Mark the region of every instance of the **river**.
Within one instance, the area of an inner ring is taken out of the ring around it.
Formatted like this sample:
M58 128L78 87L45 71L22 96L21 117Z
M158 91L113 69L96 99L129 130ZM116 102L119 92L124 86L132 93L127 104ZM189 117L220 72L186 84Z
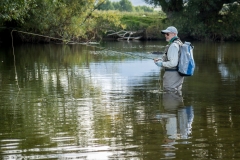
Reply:
M240 42L217 43L213 42L193 42L196 68L193 76L185 78L181 95L164 93L161 89L163 70L155 65L151 59L159 56L150 52L164 50L165 41L149 41L145 42L137 41L108 41L94 46L79 45L31 44L17 45L13 47L0 45L0 155L0 159L8 160L17 159L82 159L87 160L124 159L143 160L165 159L240 159L240 140L239 131L240 113L239 109L240 85Z

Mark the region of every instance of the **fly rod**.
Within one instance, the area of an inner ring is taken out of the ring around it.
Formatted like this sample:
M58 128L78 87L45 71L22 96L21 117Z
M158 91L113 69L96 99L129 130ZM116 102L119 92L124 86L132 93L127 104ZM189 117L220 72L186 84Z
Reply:
M154 58L149 57L141 55L132 54L131 52L122 52L114 51L106 49L103 50L114 52L116 53L120 53L123 54L136 58L149 59L154 60ZM156 54L154 55L160 54L164 54L161 52L153 52L150 54Z

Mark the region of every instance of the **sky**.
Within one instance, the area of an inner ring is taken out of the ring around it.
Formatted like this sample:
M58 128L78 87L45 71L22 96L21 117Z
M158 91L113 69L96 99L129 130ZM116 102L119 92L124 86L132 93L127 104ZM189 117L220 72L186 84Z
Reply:
M147 5L147 6L149 5L145 3L144 0L128 0L131 1L132 5L135 6L140 6ZM111 0L109 1L116 2L121 0Z

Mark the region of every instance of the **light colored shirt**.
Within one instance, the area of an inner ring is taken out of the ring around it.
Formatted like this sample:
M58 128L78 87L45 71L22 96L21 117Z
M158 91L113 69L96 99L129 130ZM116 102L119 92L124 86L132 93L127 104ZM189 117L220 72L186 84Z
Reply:
M179 54L178 56L179 49L179 45L176 43L172 43L169 47L167 54L167 61L162 62L162 65L163 67L172 68L176 67L178 64Z

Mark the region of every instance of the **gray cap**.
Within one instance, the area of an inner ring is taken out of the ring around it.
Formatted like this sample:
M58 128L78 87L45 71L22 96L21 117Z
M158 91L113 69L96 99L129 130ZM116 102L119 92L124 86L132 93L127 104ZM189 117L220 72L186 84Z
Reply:
M177 29L173 26L170 26L166 29L161 31L162 34L169 33L174 33L178 34L178 33Z

